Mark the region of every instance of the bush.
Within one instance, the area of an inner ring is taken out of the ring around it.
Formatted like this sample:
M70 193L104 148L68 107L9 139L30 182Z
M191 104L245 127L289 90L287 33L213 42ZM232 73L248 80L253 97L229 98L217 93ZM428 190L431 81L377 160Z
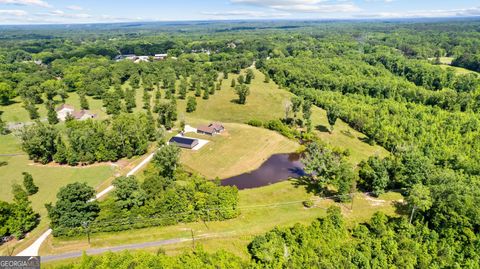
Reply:
M247 124L251 126L257 127L261 127L263 126L263 122L261 120L255 119L251 119L253 120L249 120L246 124Z
M281 134L286 137L290 139L295 139L293 138L299 137L299 132L295 130L290 128L290 127L279 120L270 120L264 124L264 127L271 130L279 132Z
M309 208L313 207L314 205L313 201L311 200L306 200L302 202L304 206L304 207Z

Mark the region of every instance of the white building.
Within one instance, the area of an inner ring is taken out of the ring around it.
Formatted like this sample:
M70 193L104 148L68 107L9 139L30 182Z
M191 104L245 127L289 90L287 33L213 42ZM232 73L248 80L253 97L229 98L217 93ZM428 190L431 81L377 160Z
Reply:
M64 104L61 105L61 106L56 109L58 119L62 121L66 121L65 120L68 115L69 114L73 114L74 112L74 107L70 105Z

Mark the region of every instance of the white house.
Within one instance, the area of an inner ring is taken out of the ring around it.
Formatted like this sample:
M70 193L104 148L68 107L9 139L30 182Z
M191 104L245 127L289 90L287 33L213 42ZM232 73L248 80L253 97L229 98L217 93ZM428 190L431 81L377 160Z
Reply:
M62 104L61 106L56 109L58 119L62 121L66 121L65 120L68 114L73 114L74 112L74 107L70 105L66 104Z

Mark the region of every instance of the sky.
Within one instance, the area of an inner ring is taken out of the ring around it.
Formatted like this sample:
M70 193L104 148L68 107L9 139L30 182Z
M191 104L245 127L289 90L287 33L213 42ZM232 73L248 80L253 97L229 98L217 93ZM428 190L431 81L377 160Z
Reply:
M457 17L480 16L480 0L474 0L173 0L74 0L70 1L50 0L0 0L0 24L38 24L122 22L147 21L221 20L258 19L345 19L378 18Z

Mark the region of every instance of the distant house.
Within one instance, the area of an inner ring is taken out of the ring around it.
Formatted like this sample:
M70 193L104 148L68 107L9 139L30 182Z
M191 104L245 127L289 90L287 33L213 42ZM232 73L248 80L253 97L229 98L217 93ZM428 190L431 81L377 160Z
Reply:
M96 114L94 114L87 110L83 110L79 111L74 111L72 114L72 116L77 120L81 120L79 121L90 119L96 118Z
M154 57L155 60L165 60L163 59L167 58L168 54L155 54Z
M149 60L150 56L137 56L135 60L134 59L134 63L145 62L149 62Z
M65 121L68 115L70 115L74 118L78 120L84 120L89 119L96 118L96 114L91 113L90 111L86 110L75 111L75 109L73 106L66 104L62 104L61 106L56 109L57 114L57 118L62 121Z
M137 58L138 57L134 54L127 54L125 55L117 55L115 58L116 61L121 61L126 59L129 60L135 61Z
M197 133L209 135L213 136L214 135L222 132L225 130L224 126L220 123L211 123L208 125L199 126L197 129Z
M176 136L174 137L173 137L169 140L169 144L178 146L179 147L183 148L192 149L199 144L199 143L198 139L184 137Z
M57 118L62 121L66 121L65 120L67 116L67 115L75 113L73 112L75 111L73 106L66 104L62 104L61 106L56 109L57 114Z

